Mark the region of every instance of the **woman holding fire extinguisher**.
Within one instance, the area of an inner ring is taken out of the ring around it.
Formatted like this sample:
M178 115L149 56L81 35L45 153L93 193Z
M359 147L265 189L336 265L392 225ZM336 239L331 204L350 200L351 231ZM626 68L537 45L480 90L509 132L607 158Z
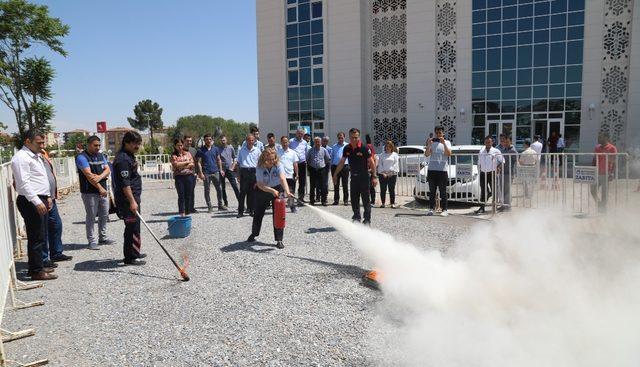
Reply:
M254 242L255 238L259 236L265 211L271 201L273 201L274 221L274 234L276 243L276 247L280 249L284 248L283 242L284 226L284 218L286 206L286 200L280 195L283 194L287 197L293 197L293 195L289 190L283 167L279 160L275 150L271 148L267 148L261 153L256 170L256 182L255 205L252 228L252 233L247 240L247 242Z

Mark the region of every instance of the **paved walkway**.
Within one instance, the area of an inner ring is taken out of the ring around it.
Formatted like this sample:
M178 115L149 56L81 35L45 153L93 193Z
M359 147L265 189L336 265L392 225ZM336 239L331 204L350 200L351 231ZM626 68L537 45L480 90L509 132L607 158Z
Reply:
M120 262L123 224L112 215L108 233L118 243L95 251L87 250L84 229L84 212L79 194L75 193L59 203L63 219L66 253L75 257L71 262L61 263L57 271L60 279L46 283L44 288L18 293L25 301L44 299L46 306L7 312L2 326L8 329L36 328L37 336L6 344L9 357L26 360L49 358L53 366L256 366L328 365L363 366L375 364L377 351L370 349L371 335L385 330L372 330L382 295L359 284L360 277L370 266L342 236L305 207L295 215L288 215L284 251L274 248L270 216L265 217L262 234L254 245L243 242L250 233L251 217L235 218L235 199L230 212L202 213L194 215L192 235L186 239L165 239L166 246L175 254L186 253L190 259L190 282L181 282L175 269L143 227L143 251L149 255L147 266L124 268ZM464 216L436 217L428 218L411 210L374 208L373 226L424 248L446 249L447 244L466 231L477 219ZM143 214L160 237L165 236L167 216L175 214L177 194L165 184L147 185L142 204ZM328 206L326 210L350 218L350 206ZM196 193L197 207L204 203L200 186ZM20 262L17 268L23 273L25 264Z

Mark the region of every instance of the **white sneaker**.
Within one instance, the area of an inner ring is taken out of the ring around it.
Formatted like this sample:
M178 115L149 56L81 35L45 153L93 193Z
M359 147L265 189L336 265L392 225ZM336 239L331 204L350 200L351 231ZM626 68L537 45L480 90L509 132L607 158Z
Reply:
M427 216L433 216L434 215L433 210L429 210L427 213Z
M441 216L443 217L447 217L449 215L447 211L445 210L446 211L442 211Z

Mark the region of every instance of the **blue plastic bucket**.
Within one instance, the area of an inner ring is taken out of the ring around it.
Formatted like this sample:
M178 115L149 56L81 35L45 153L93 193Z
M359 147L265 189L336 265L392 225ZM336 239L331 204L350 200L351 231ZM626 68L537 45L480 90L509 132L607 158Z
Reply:
M176 238L184 238L190 235L192 219L190 216L174 216L168 219L168 228L170 236Z

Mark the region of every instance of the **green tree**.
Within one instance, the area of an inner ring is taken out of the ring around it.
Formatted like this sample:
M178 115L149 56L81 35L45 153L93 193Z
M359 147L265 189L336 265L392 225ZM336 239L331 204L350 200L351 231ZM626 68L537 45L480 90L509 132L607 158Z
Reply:
M64 149L67 150L75 150L75 149L78 143L79 144L85 145L87 138L84 134L80 133L75 133L68 136L64 144Z
M178 136L190 135L196 137L200 137L207 133L216 135L216 130L226 135L229 143L235 146L241 144L249 130L251 126L255 126L255 123L243 123L237 122L232 119L227 120L221 117L214 117L206 115L194 115L181 117L176 121L175 132Z
M149 130L150 134L151 148L155 148L155 141L153 135L153 131L163 128L162 114L163 110L158 103L152 101L148 99L139 102L134 108L133 113L134 111L135 118L127 118L132 127L141 131Z
M27 110L27 118L33 122L33 126L44 131L50 131L50 121L54 116L54 109L52 104L46 102L52 98L51 84L55 75L55 72L49 61L43 58L28 58L23 61L23 84L25 93L30 106Z
M53 108L39 105L37 99L34 107L32 97L26 88L25 82L36 74L29 75L29 63L25 55L33 45L43 46L54 52L63 56L68 55L63 48L62 38L68 34L69 26L62 23L60 19L51 17L47 6L32 4L24 0L0 0L0 99L14 114L20 135L29 128L37 127L36 119L44 119L52 116ZM41 96L46 95L48 91L37 91L36 96L44 100ZM41 77L46 75L37 74Z

